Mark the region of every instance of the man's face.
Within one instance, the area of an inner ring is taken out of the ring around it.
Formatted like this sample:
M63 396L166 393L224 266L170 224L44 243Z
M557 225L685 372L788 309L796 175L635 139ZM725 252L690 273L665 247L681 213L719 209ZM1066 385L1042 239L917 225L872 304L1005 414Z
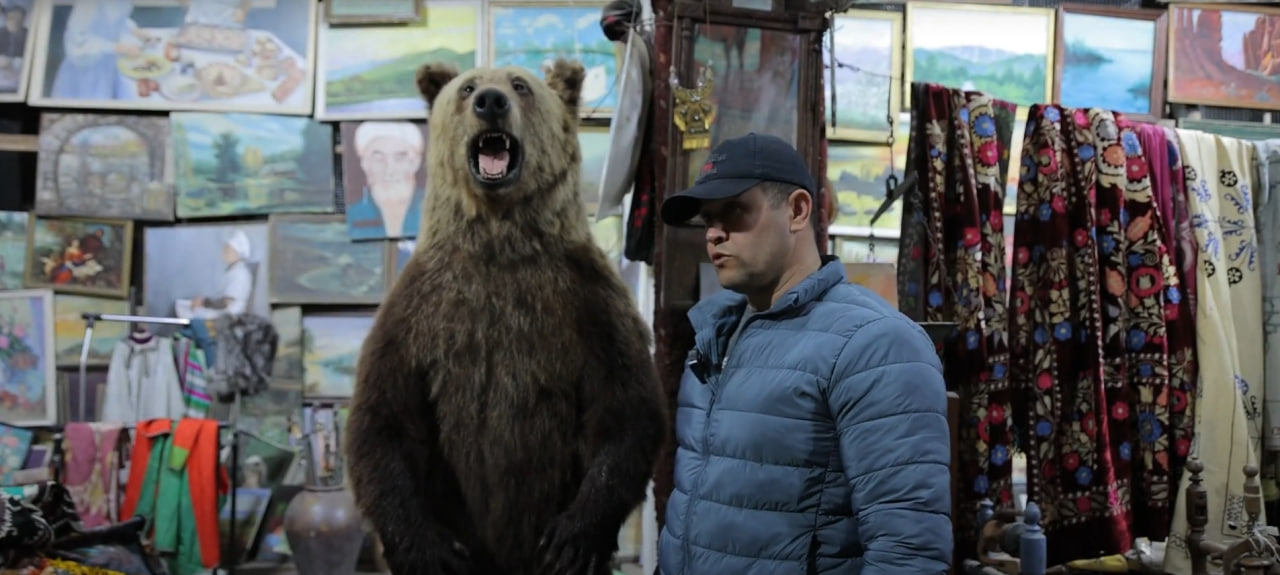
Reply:
M772 290L787 267L793 236L789 231L789 212L787 201L775 207L760 188L756 187L734 198L704 202L700 214L706 225L707 251L722 287L746 295L758 293L763 290Z
M371 139L361 151L361 165L369 185L372 186L401 184L412 181L422 162L421 154L408 142L400 138L389 136L378 136Z

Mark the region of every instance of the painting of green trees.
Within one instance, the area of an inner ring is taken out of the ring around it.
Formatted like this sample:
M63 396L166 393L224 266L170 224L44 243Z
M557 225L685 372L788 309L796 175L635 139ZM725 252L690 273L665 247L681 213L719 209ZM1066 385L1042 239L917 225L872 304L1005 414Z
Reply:
M336 207L333 177L333 127L305 117L226 113L182 112L172 114L171 125L178 218L187 219L284 212L301 213L333 213Z

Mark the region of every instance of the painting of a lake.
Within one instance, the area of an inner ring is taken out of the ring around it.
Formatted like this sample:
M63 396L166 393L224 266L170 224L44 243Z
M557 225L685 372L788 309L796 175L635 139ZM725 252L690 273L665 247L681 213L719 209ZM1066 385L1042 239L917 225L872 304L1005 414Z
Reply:
M1065 106L1079 108L1095 107L1135 114L1150 114L1153 65L1157 22L1080 13L1065 12L1059 24L1063 29L1063 69L1058 101Z
M0 290L13 290L22 288L25 265L29 217L28 212L8 211L0 211Z
M1028 7L911 2L906 5L907 35L904 84L915 82L935 83L950 88L985 92L994 98L1024 106L1047 102L1051 99L1055 13L1052 9ZM974 30L998 30L999 33L975 35ZM904 106L910 106L910 93L904 95Z
M824 79L826 104L825 119L829 139L880 142L886 141L890 131L886 112L899 110L901 102L901 83L895 80L901 76L901 51L902 15L895 12L864 10L852 10L833 17L833 34L823 34L824 46L822 52L826 69ZM831 70L831 36L834 36L835 69ZM832 111L833 95L835 99L835 115L833 124ZM828 75L834 75L834 83Z
M597 4L565 5L539 3L520 5L489 5L491 27L489 31L490 60L492 67L521 66L541 76L543 66L557 58L575 59L582 63L586 71L581 93L582 116L608 116L617 105L618 97L615 86L618 64L612 42L605 37L599 24L601 7Z
M375 317L371 314L307 314L303 318L304 395L310 398L337 398L350 397L354 390L356 365L364 339L372 327Z

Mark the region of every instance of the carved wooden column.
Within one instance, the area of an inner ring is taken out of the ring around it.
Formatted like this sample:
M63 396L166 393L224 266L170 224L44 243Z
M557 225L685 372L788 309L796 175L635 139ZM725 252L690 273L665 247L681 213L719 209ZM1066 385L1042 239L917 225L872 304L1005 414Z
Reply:
M724 45L714 51L726 57L712 67L728 81L731 71L742 85L771 89L772 96L790 98L790 87L795 80L793 117L777 114L778 106L767 106L768 115L794 130L770 125L756 132L790 132L774 134L793 140L798 151L807 158L816 182L825 181L825 142L822 110L823 78L822 37L828 24L822 10L826 3L809 0L772 0L770 10L747 9L741 5L759 4L759 0L652 0L655 22L654 111L654 138L659 148L654 167L658 174L655 193L658 202L690 186L690 166L700 165L708 150L684 150L682 135L672 124L670 72L673 60L682 86L693 87L705 61L695 61L694 54L699 35L705 31ZM687 352L693 347L694 333L685 313L698 301L698 265L706 261L704 233L700 227L662 225L660 218L656 225L654 266L655 296L654 327L658 372L668 397L672 427L654 472L654 496L659 528L664 524L666 503L672 489L674 454L674 420L677 394ZM735 126L757 125L743 105L768 96L739 87L716 95L718 110L711 144L747 133ZM746 70L735 41L748 35L759 40L757 70ZM825 250L825 223L820 235Z

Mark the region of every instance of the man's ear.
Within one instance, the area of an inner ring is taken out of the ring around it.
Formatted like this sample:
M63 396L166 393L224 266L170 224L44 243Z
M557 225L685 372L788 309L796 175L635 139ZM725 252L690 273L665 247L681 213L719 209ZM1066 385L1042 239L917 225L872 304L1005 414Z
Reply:
M577 116L580 103L580 97L585 75L585 70L581 63L575 60L557 59L553 64L545 69L546 84L557 94L572 115Z
M789 206L790 226L791 231L796 232L804 231L811 223L812 212L815 208L813 197L809 192L801 188L797 188L791 192L787 204Z
M454 65L446 63L427 63L420 67L416 76L416 82L419 90L427 103L429 108L433 108L435 100L445 86L460 73Z

